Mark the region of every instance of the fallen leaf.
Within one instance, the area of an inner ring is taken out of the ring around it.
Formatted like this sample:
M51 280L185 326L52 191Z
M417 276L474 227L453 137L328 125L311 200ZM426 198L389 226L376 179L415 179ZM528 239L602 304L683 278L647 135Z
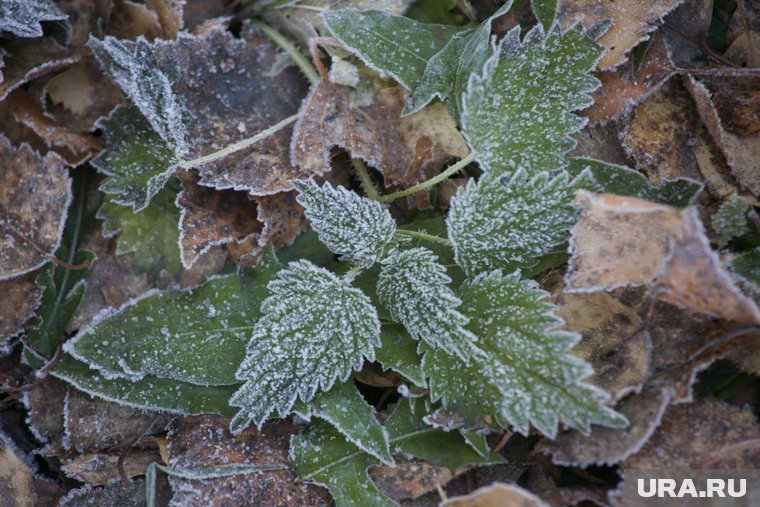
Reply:
M676 7L684 0L642 0L631 3L619 3L600 0L565 0L560 3L558 15L559 22L565 28L577 22L581 22L585 27L589 28L600 22L611 21L613 25L596 41L608 50L597 65L603 70L610 69L627 60L627 53L635 46L646 38L648 34L656 29L656 23Z
M670 60L662 35L658 32L652 35L651 44L644 58L644 62L638 72L634 72L631 64L622 65L612 70L596 72L595 76L601 81L601 87L592 94L594 104L582 112L592 124L605 123L626 115L638 104L643 101L650 95L658 90L660 86L674 74L675 68Z
M102 487L93 487L88 484L70 491L59 503L57 507L92 507L109 506L130 507L143 507L146 501L144 479L138 479L125 486L121 480L114 481ZM167 490L162 488L159 480L157 490L165 494L157 496L158 505L168 505L169 496Z
M59 10L54 3L49 0L6 0L0 9L0 31L9 32L19 37L35 38L43 36L43 22L60 21L66 24L67 15Z
M440 503L440 507L547 507L547 504L538 497L526 490L517 486L497 482L487 486L483 487L470 494L446 499Z
M229 420L220 416L204 415L179 419L172 425L169 435L170 443L169 450L171 466L187 469L200 469L213 466L248 463L258 465L287 463L290 438L296 428L290 419L265 424L261 431L251 427L234 436L229 429ZM178 505L202 505L212 507L228 505L328 506L330 496L321 488L296 482L296 474L292 470L258 473L198 481L191 481L174 477L169 478L175 493L171 503Z
M658 300L666 301L694 311L729 320L746 323L760 324L760 311L752 300L742 294L722 267L716 254L711 250L695 208L679 209L633 198L579 191L575 202L581 209L579 220L571 231L570 249L572 256L566 281L569 291L585 292L631 285L646 285L653 289Z
M27 145L13 147L6 137L0 135L0 159L4 167L14 169L2 171L0 178L0 280L12 278L37 269L47 262L60 243L66 212L71 200L71 180L62 160L55 154L49 152L44 158Z
M114 481L121 481L121 474L118 466L119 454L91 453L86 453L75 456L65 462L61 468L65 474L69 477L93 486L101 486ZM132 478L143 475L148 465L153 462L160 462L160 454L156 449L150 450L141 450L132 449L123 460L123 466L126 476Z
M321 173L329 171L331 151L335 146L345 149L354 157L362 159L383 174L386 186L408 187L437 173L448 160L465 157L469 151L465 142L448 110L441 104L434 104L414 114L402 117L401 113L405 105L406 90L397 86L386 87L370 77L364 77L357 88L338 85L324 80L319 82L306 100L301 119L293 134L292 163L308 172ZM430 157L423 162L417 160L419 142L431 144Z
M736 408L714 399L704 399L690 404L674 405L670 407L663 418L660 426L642 449L623 463L623 468L644 469L698 468L719 469L725 468L738 469L757 468L760 463L760 429L750 407Z
M665 18L662 24L662 30L670 58L674 61L675 65L681 68L703 67L710 57L705 48L710 48L706 42L714 16L715 4L714 0L686 0Z
M37 470L32 458L24 454L5 433L0 432L0 493L4 507L33 507L43 505L54 505L62 494L58 485L35 474Z
M24 331L24 326L32 317L42 295L40 287L29 277L21 277L10 280L0 281L0 292L3 296L3 303L0 307L0 356L9 354L12 347L12 339Z
M731 19L726 37L730 45L723 56L732 61L739 67L760 68L760 9L756 2L742 0L737 2L737 7Z
M392 466L387 465L369 466L368 475L378 488L386 495L396 501L411 500L431 491L435 491L438 486L442 486L449 482L453 477L452 471L446 467L423 462L398 462Z
M40 442L50 444L54 447L62 447L61 441L64 435L64 419L63 414L65 397L68 390L68 385L58 379L50 378L25 394L23 400L28 412L27 423L33 434Z
M741 186L749 190L756 196L760 196L760 91L760 79L748 77L697 80L692 76L687 76L685 83L693 97L699 113L712 137L725 157L733 173Z
M109 34L122 39L127 39L134 40L140 35L144 36L147 40L151 41L160 36L161 30L159 18L156 12L144 4L134 2L130 0L119 0L115 5L111 16L110 23L113 28Z

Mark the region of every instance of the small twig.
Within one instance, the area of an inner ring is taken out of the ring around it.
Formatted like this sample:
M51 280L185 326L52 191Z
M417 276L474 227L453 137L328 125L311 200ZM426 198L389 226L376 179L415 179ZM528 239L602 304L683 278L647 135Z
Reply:
M401 229L397 229L396 233L401 236L405 236L436 243L441 244L447 246L451 246L451 242L447 239L442 237L429 234L420 231Z
M304 74L311 83L319 82L319 75L312 65L310 64L308 60L294 44L286 37L271 26L260 21L252 21L252 24L259 29L281 48L294 62Z
M508 432L510 431L505 431L502 435L496 446L491 451L497 454L503 449L512 433Z
M378 201L380 200L380 195L372 181L368 169L362 160L355 157L352 161L362 185L368 198Z
M125 487L129 485L130 479L127 475L126 471L124 467L124 462L131 448L138 443L141 438L148 432L160 415L155 414L144 428L133 437L123 449L119 455L117 463L117 468L123 484Z
M719 337L716 339L711 341L690 355L687 361L692 361L707 351L725 343L733 339L754 331L760 331L760 326L756 325L752 325L736 329Z
M407 189L389 194L380 197L380 202L391 202L397 199L411 195L431 187L447 179L454 174L458 172L471 163L476 159L476 153L472 152L462 159L431 179L424 181Z
M319 52L319 45L327 45L335 47L344 48L343 44L338 40L332 37L312 37L309 42L312 58L317 69L322 78L325 82L329 82L329 74L321 59Z
M389 396L395 392L396 392L396 389L392 387L388 387L383 393L380 397L375 406L376 411L380 411L384 404L387 400Z

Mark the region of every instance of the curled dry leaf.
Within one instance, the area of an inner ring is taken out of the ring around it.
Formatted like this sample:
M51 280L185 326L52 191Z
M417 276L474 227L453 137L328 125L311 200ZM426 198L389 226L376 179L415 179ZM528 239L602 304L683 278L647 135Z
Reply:
M466 156L469 150L452 117L443 104L434 104L414 114L402 117L400 113L404 110L406 90L399 86L383 87L381 83L370 78L364 78L356 89L322 80L318 83L306 101L301 119L294 133L292 153L292 162L308 172L322 173L329 171L331 150L335 147L344 148L356 158L360 158L383 173L386 185L411 186L435 174L447 160Z
M739 184L750 191L756 196L760 196L760 78L752 77L723 77L719 79L706 79L700 82L692 76L687 76L685 83L693 98L700 116L705 123L710 134L722 152Z
M646 39L646 36L656 28L656 23L685 0L639 0L635 2L618 3L599 0L563 0L560 4L558 18L562 26L566 28L579 21L587 28L604 21L610 20L613 24L609 29L597 42L607 49L599 64L600 69L608 69L614 67L627 60L629 51L640 42Z
M760 324L760 311L752 300L742 294L722 267L716 254L711 250L695 208L680 209L633 198L579 191L575 202L581 209L579 220L573 228L570 248L572 255L566 280L568 291L584 292L633 285L646 285L655 290L655 298L692 310L721 318L749 324Z
M60 242L67 209L71 200L71 180L62 160L55 153L48 153L44 158L25 144L17 148L12 146L6 137L0 136L0 162L4 170L0 173L0 280L16 277L41 267L56 250Z
M204 415L177 419L171 427L169 453L171 466L186 469L200 469L208 467L233 464L287 464L290 438L296 428L290 419L267 423L260 431L251 427L234 436L229 429L229 420L220 416ZM170 481L174 490L173 505L200 505L215 507L226 505L274 505L327 506L329 497L326 491L316 486L296 482L296 475L291 469L257 474L241 475L201 481L193 481L171 477Z
M622 65L615 69L597 72L596 76L601 82L601 87L592 94L595 103L583 112L592 124L605 123L628 114L637 105L658 89L669 78L674 74L675 69L669 57L663 38L660 33L655 33L652 37L651 44L647 52L643 63L638 72L634 73L631 64Z
M41 288L29 277L20 277L10 280L0 281L0 292L3 296L3 303L0 307L0 356L10 353L12 339L22 332L26 323L34 314L35 309L39 303L42 293Z
M440 503L440 507L547 507L547 504L538 497L526 490L517 486L497 482L488 486L482 487L472 493L467 495L449 498Z

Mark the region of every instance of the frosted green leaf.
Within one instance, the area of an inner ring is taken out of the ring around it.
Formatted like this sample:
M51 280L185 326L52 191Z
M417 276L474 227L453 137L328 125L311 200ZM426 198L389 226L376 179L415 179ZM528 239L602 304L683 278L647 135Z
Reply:
M608 163L592 159L576 158L570 158L567 169L571 176L577 176L586 171L590 171L592 178L589 182L588 190L625 196L629 196L679 207L685 207L693 204L703 187L701 183L689 179L665 180L659 188L650 186L647 178L639 172L627 167Z
M751 206L743 199L734 194L730 199L722 203L717 211L711 218L711 225L716 234L718 240L724 245L734 238L741 236L747 232L748 228L746 215Z
M78 389L93 396L124 405L145 409L189 415L208 413L216 413L231 417L236 411L226 402L238 386L202 386L148 375L138 380L130 380L122 378L105 376L102 371L90 368L87 364L73 358L65 353L50 374L71 384Z
M394 460L390 454L387 430L377 421L374 409L367 403L357 389L353 381L349 380L338 384L328 391L317 395L308 405L300 402L296 406L295 412L305 419L317 417L330 423L350 442L368 454L386 464L393 464Z
M103 130L103 150L90 162L100 171L109 176L101 185L100 189L105 193L113 195L113 202L132 207L135 212L146 207L154 195L162 189L174 171L177 160L170 146L164 142L134 106L117 108L109 117L98 124Z
M588 364L569 354L570 349L581 338L578 334L555 330L563 321L552 314L552 306L541 301L548 295L531 281L520 280L519 273L504 276L499 270L479 275L461 287L462 311L471 318L469 329L478 336L477 350L468 366L440 350L427 350L422 367L428 375L432 399L442 399L445 407L456 411L469 424L482 423L487 416L498 426L512 426L515 431L527 435L531 424L544 435L554 439L559 422L588 434L590 424L595 423L613 427L624 427L627 423L625 418L603 404L606 394L581 380L593 372Z
M421 359L417 352L418 342L411 338L403 326L395 323L383 323L381 331L382 346L376 350L376 360L386 369L392 369L419 387L426 387L426 379L420 365Z
M295 182L294 185L299 193L297 200L305 209L305 215L309 219L312 229L318 234L319 238L332 252L341 255L341 259L365 267L369 267L380 259L386 247L393 239L396 229L395 222L385 206L378 202L362 197L343 187L334 188L327 182L321 187L312 180Z
M333 35L341 41L348 50L355 54L370 67L376 70L383 76L391 76L408 89L413 89L422 77L429 60L442 49L453 35L465 29L443 25L421 23L408 18L379 11L360 11L353 8L323 12L322 17Z
M230 404L242 408L231 423L232 431L242 431L251 421L259 427L273 412L282 418L289 414L297 398L309 403L318 390L325 391L331 388L336 380L345 381L353 369L360 369L364 359L374 361L374 350L380 343L380 324L375 310L367 296L330 272L307 261L297 261L280 271L275 279L268 284L269 295L262 305L263 316L256 324L246 350L247 354L237 373L237 378L246 382L230 400Z
M493 52L491 41L491 29L492 21L507 12L514 1L508 0L504 5L477 27L455 34L441 50L429 60L422 77L409 96L405 114L409 114L420 110L436 97L446 102L456 118L460 118L462 109L461 100L472 74L480 71Z
M337 507L368 506L390 507L399 505L380 492L367 475L367 467L379 462L349 442L329 424L318 421L311 425L305 434L293 437L291 441L290 460L295 470L302 479L325 486L331 491ZM404 453L453 469L472 463L490 463L502 461L500 457L492 453L487 457L482 457L455 432L448 432L425 425L423 418L429 408L422 400L402 399L394 413L386 424L392 453Z
M559 0L531 0L531 6L535 16L543 28L545 32L548 32L552 26L556 18L557 12L559 5Z
M104 70L145 117L153 129L178 157L184 155L188 149L186 137L185 112L172 88L172 84L168 76L158 67L150 45L144 38L139 37L136 42L119 40L111 36L106 36L102 41L90 36L88 44Z
M760 286L760 248L756 248L756 249L740 254L733 259L731 266L734 272Z
M582 128L586 120L572 113L593 103L589 93L598 87L599 81L590 74L603 50L583 33L578 25L561 35L556 27L545 36L540 26L533 28L521 42L519 26L509 32L499 44L496 51L471 79L463 99L462 123L464 132L476 154L478 161L486 173L496 176L522 168L531 176L540 172L561 170L567 165L564 156L576 143L569 135Z
M115 203L107 196L96 217L103 220L103 237L118 236L116 254L133 253L134 264L140 269L158 271L162 268L175 275L181 271L179 243L179 227L180 209L175 203L178 189L168 185L151 200L147 207L136 213L129 207Z
M9 32L19 37L32 38L43 36L42 22L67 20L68 16L64 13L50 0L3 0L0 4L0 31Z
M65 352L112 377L119 376L138 379L148 375L200 385L225 385L240 384L235 374L245 355L245 345L261 313L260 307L266 293L266 287L281 267L270 251L254 269L240 275L212 279L198 288L179 291L151 291L130 302L115 312L109 311L99 314L91 325L83 329L65 344Z
M444 268L438 261L434 253L424 248L414 248L407 250L396 250L384 259L377 284L377 293L381 302L390 312L394 320L403 324L412 337L419 339L434 347L442 349L466 361L469 357L472 342L477 338L465 328L469 320L458 309L461 302L448 285L451 281Z
M531 178L521 169L514 174L497 177L484 176L478 183L471 179L456 195L447 218L448 235L454 249L456 262L470 276L495 269L513 270L517 268L530 268L537 264L540 257L553 251L566 240L567 232L575 221L577 210L571 206L576 190L581 189L588 178L588 172L571 182L565 172L553 178L547 173L541 173Z

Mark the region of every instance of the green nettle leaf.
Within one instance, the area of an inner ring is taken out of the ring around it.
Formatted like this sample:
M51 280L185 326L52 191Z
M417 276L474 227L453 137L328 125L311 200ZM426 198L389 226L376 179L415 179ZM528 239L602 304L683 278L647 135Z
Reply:
M90 36L88 44L104 70L145 117L152 128L177 156L181 156L187 152L185 112L173 90L169 77L159 69L149 43L140 36L136 42L119 40L111 36L106 36L102 41Z
M424 24L406 17L393 15L379 11L360 11L353 8L323 12L322 17L333 35L341 41L348 50L354 53L368 65L384 76L390 75L406 88L413 89L422 77L429 60L442 49L454 34L462 32L464 28L433 24Z
M230 404L242 408L231 423L232 431L241 431L252 421L260 427L273 411L280 417L287 416L298 397L306 403L313 398L318 390L328 391L337 379L345 381L353 369L360 369L364 359L374 361L374 349L380 345L380 323L375 309L366 295L332 273L307 261L298 261L290 264L268 285L269 295L262 305L263 316L256 324L247 347L247 355L237 373L237 378L246 382L230 400Z
M716 234L718 240L724 244L735 238L743 235L748 231L747 214L751 207L748 202L734 194L731 198L721 204L719 208L711 218L711 225L713 230Z
M590 171L592 177L588 182L588 190L625 196L629 196L679 207L685 207L693 204L703 188L702 184L696 181L688 179L681 179L670 181L665 181L659 188L651 187L647 178L639 172L627 167L608 163L592 159L576 158L570 158L567 169L570 176L578 176L585 171Z
M226 402L238 386L203 386L147 375L137 380L106 376L103 372L91 368L86 364L65 353L51 372L52 375L71 384L78 389L91 395L121 404L149 410L156 410L187 415L210 413L216 413L231 417L236 411Z
M153 129L135 106L119 107L106 119L97 124L103 131L103 149L91 162L93 166L109 176L101 185L100 189L107 194L114 194L113 202L132 207L135 212L145 208L149 202L164 186L174 172L177 159L172 149Z
M379 462L349 442L329 424L318 421L311 425L305 434L293 437L291 441L290 461L301 478L327 487L333 496L337 507L361 506L374 507L389 507L399 505L379 491L367 474L367 467ZM403 399L386 424L392 453L405 453L453 469L472 463L489 463L503 461L499 456L492 453L487 457L482 457L455 432L448 432L425 425L423 418L429 409L422 400Z
M465 328L469 319L463 315L458 308L461 302L448 285L451 281L444 268L438 261L434 253L424 248L414 248L407 250L396 250L382 261L382 267L377 284L377 293L383 305L388 308L394 320L403 324L412 336L425 342L433 347L440 348L466 361L469 357L472 343L476 340L475 336Z
M417 352L418 342L411 338L405 328L401 325L393 323L383 323L381 330L382 346L376 350L376 360L386 369L392 369L419 387L426 388L426 380L420 364L422 359Z
M580 338L578 334L555 330L563 321L552 314L552 306L542 301L548 294L537 288L535 282L520 280L519 273L504 275L499 270L479 275L461 287L462 311L471 318L469 329L478 336L477 349L468 365L440 350L427 350L422 367L429 376L431 396L434 400L442 399L444 406L459 413L468 424L482 423L489 418L499 426L511 425L516 431L527 435L530 423L544 435L555 438L559 421L588 434L590 424L595 423L613 427L624 427L627 423L625 418L604 405L605 393L581 381L593 371L588 364L569 354L570 349Z
M497 177L486 175L478 182L471 180L456 195L447 218L448 234L454 249L456 262L470 276L496 269L512 271L517 268L529 268L538 263L540 257L552 251L566 240L566 234L575 221L577 210L571 206L576 191L584 187L585 182L589 180L587 172L572 181L565 172L553 178L547 173L542 173L530 179L522 168L514 174Z
M295 411L305 419L309 419L313 416L325 420L331 424L349 441L365 452L387 464L395 463L389 451L388 432L377 420L374 409L367 403L357 389L353 381L349 380L336 385L327 392L318 394L314 399L302 408L297 405Z
M156 270L162 268L175 275L181 271L181 265L179 245L179 228L180 210L175 201L179 189L167 184L151 201L147 207L135 214L131 208L120 205L107 198L96 216L103 221L103 233L106 238L118 235L116 254L134 253L134 265L144 270Z
M180 291L151 291L127 304L116 312L108 312L98 315L90 326L82 330L65 344L65 351L95 369L101 370L106 377L122 377L139 379L147 375L201 385L226 385L239 384L236 372L245 355L245 345L257 319L261 316L260 307L266 293L266 287L281 267L273 253L269 251L254 269L240 275L212 279L198 288Z
M582 127L586 121L572 112L592 104L589 93L598 87L598 80L589 74L603 50L583 33L579 24L561 35L556 27L546 36L540 27L533 28L521 42L519 26L508 32L481 70L471 78L463 100L462 124L464 132L477 156L483 171L496 176L522 168L531 176L544 171L554 171L562 169L567 165L564 156L576 144L570 135Z
M557 12L559 5L559 0L531 0L531 7L537 19L542 26L545 32L548 32L552 26L556 18Z
M10 32L18 37L33 38L43 36L42 22L67 20L68 16L64 13L50 0L3 0L0 4L0 31Z
M378 202L362 197L343 187L334 188L327 182L321 187L312 180L295 182L294 185L299 193L297 200L305 209L305 215L309 220L312 228L318 235L320 240L333 252L342 256L341 259L365 267L369 267L381 258L386 248L393 240L396 229L395 222L385 206Z
M756 248L756 249L740 254L733 259L731 266L734 272L760 286L760 248Z

